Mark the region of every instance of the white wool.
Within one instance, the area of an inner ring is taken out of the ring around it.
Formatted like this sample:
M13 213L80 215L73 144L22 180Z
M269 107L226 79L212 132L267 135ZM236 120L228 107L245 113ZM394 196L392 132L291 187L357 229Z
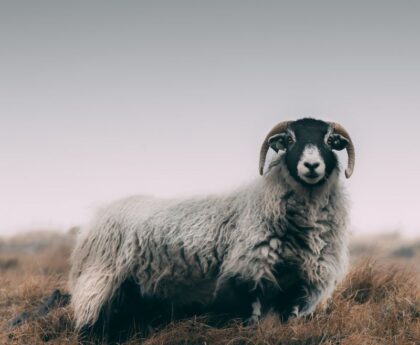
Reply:
M303 276L312 288L306 292L307 304L297 312L301 315L311 313L321 300L330 296L336 284L342 277L347 264L346 203L338 178L338 170L333 173L323 185L309 189L304 188L290 176L282 157L263 177L244 187L225 195L179 200L163 200L141 196L133 197L116 202L98 212L94 220L80 236L71 260L70 287L72 295L72 302L77 328L95 323L101 309L114 295L123 282L130 277L136 279L141 295L168 298L181 305L194 302L209 303L219 294L223 293L224 283L231 277L240 277L245 281L254 282L256 286L268 281L280 288L284 281L277 276L273 266L280 263L287 266L289 262L298 263ZM259 317L262 312L260 301L255 300L252 317ZM296 236L304 239L306 245L302 247Z

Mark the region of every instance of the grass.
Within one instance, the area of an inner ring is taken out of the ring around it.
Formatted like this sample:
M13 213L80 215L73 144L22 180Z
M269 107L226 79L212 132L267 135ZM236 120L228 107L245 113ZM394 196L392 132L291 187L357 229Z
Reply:
M204 317L176 322L144 338L140 336L125 343L125 345L139 344L150 345L175 345L198 344L237 345L241 344L284 345L420 345L420 319L419 256L405 258L395 257L395 248L389 248L387 252L375 253L376 258L364 259L366 253L358 246L355 251L352 267L344 282L337 288L330 303L317 311L311 318L293 320L284 325L273 315L268 316L258 326L246 327L234 321L227 327L215 328L208 326ZM11 331L6 329L8 320L24 310L31 310L37 307L42 299L56 288L66 291L66 279L68 271L68 258L73 242L72 235L42 235L33 234L36 244L35 250L30 245L30 237L25 236L20 248L18 240L14 239L14 247L0 242L0 344L77 344L76 336L73 330L72 313L69 307L57 308L45 318L30 321ZM45 236L44 242L39 240L40 236ZM418 244L413 244L413 248L418 248ZM407 244L400 246L406 248Z

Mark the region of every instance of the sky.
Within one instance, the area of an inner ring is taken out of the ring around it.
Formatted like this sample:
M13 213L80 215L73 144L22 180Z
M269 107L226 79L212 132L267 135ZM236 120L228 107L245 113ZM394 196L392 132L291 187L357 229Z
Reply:
M420 117L420 3L416 1L181 1L16 1L0 1L0 235L36 229L66 229L83 223L104 203L133 194L149 194L166 197L226 192L258 178L258 157L261 141L276 122L309 116L341 123L351 135L356 148L356 165L353 177L344 181L351 201L351 230L358 235L398 231L407 236L420 236L420 151L419 147ZM342 164L346 165L346 155L339 153Z

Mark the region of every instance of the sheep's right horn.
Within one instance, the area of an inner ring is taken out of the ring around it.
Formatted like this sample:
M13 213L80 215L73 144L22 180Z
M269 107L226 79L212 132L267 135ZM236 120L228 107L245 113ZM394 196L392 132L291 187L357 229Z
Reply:
M272 136L276 134L279 134L285 131L288 127L292 121L285 121L276 125L266 136L264 140L260 150L259 171L260 175L263 175L263 171L265 163L266 157L269 147L268 139Z
M345 173L346 178L350 178L353 172L355 164L355 152L354 145L349 134L348 133L340 124L332 122L329 123L334 132L341 135L347 139L348 140L348 144L346 150L347 150L348 158L348 164Z

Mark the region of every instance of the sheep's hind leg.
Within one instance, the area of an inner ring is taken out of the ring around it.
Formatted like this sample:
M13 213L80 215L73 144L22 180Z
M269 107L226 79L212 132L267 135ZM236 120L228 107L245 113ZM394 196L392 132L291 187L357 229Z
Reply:
M88 324L81 326L78 335L78 343L84 345L97 344L101 344L108 343L107 334L108 321L105 319L105 315L101 313L99 317L93 325Z
M82 326L79 335L79 342L86 344L100 344L104 343L109 344L116 344L128 339L132 335L141 330L142 323L141 316L142 304L139 287L133 279L127 279L116 292L113 298L102 307L96 321L91 325Z

